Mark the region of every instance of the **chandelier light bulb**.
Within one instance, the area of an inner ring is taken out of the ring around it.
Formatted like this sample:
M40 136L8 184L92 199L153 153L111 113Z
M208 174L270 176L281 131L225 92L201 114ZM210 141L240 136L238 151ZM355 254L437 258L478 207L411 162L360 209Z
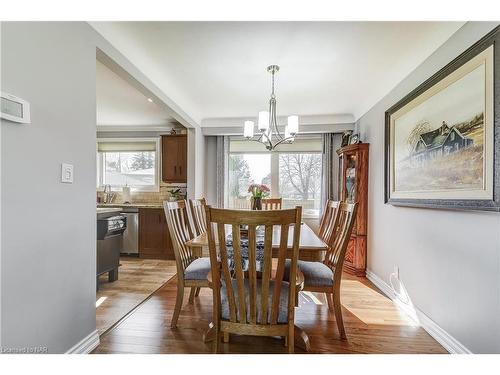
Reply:
M244 124L244 137L247 138L252 138L254 135L254 122L252 121L245 121Z
M260 111L258 115L258 127L259 131L267 131L269 127L269 112L267 111Z
M288 125L287 127L290 135L293 136L298 133L299 127L299 125L298 116L294 115L288 117Z
M284 134L285 138L287 138L291 137L291 135L289 131L289 126L285 126L285 130Z

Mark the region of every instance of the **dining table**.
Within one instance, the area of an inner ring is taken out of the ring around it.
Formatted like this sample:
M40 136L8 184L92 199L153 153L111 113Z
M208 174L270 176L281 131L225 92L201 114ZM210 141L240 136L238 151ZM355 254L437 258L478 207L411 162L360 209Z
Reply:
M305 258L309 259L313 254L318 258L328 249L328 245L305 223L301 222L301 228L299 246L299 259ZM207 233L203 233L186 242L185 245L201 256L206 254L208 250L208 238ZM295 324L295 344L306 351L310 351L310 341L306 332ZM281 232L280 226L273 226L273 232L272 239L273 257L279 248ZM215 340L215 327L212 321L203 338L206 343ZM291 250L293 238L293 225L289 226L288 249ZM226 224L226 239L230 236L231 230L231 226ZM297 282L299 290L303 280L303 275L301 280ZM216 240L216 246L218 241Z

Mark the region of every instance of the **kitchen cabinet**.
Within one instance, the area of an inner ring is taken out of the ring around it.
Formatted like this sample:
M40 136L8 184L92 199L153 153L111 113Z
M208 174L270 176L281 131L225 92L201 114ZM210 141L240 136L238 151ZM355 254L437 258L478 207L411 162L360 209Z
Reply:
M170 183L187 183L187 135L183 134L177 135L162 135L162 181Z
M139 208L139 255L141 258L160 259L169 259L174 260L175 256L173 251L173 247L168 228L165 215L164 210L160 208Z

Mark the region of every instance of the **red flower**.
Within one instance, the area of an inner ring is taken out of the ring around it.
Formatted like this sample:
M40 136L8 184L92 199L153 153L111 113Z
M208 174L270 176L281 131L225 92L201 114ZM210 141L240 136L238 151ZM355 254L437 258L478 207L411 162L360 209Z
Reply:
M267 196L270 191L269 187L263 184L251 184L248 189L248 192L252 194L253 197L260 197Z

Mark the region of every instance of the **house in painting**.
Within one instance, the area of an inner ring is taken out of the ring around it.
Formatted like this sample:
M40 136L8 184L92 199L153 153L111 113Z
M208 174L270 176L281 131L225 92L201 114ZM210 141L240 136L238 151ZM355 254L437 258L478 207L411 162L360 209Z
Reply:
M411 156L412 164L419 165L428 160L431 160L457 151L469 147L473 145L473 140L464 136L455 126L449 127L444 120L440 127L432 131L421 134L413 149Z

